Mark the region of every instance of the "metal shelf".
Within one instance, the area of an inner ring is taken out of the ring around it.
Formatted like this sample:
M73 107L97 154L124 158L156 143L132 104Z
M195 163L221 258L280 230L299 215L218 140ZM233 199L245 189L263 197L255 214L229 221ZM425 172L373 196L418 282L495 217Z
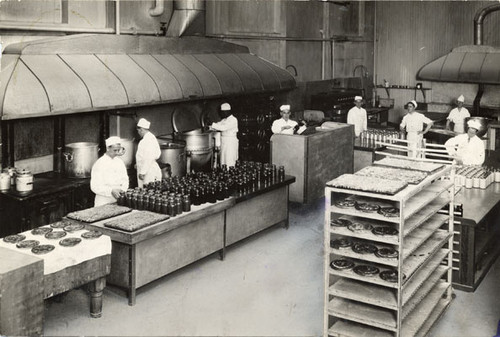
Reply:
M338 321L334 324L328 330L328 335L334 337L394 337L394 333L389 331L379 329L369 326L349 321Z
M403 234L405 236L409 235L413 230L419 226L425 221L445 206L451 202L450 197L444 193L435 199L425 207L420 210L414 214L411 218L405 221Z
M421 246L421 244L434 234L443 224L443 223L449 219L448 215L439 214L435 214L427 220L419 227L415 230L409 235L404 238L403 259L405 259L419 247Z
M336 270L329 267L329 274L344 277L357 280L379 285L391 288L398 288L398 284L386 281L380 278L379 275L369 276L362 276L355 273L352 269L346 270ZM378 266L376 267L379 268L380 272L388 270L392 270L395 268L386 268ZM362 263L368 265L373 265L368 263Z

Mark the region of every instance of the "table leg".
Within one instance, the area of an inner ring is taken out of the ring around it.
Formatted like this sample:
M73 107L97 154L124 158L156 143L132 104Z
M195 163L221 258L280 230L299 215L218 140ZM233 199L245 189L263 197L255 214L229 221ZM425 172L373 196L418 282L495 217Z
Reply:
M289 228L289 185L286 186L287 192L287 201L286 205L287 208L286 213L287 211L287 216L285 222L284 227L287 231Z
M226 210L224 210L224 216L223 233L223 246L221 250L219 252L221 262L222 261L225 259L226 249L226 224L227 226L226 217Z
M128 304L131 306L135 305L136 301L136 284L135 280L136 280L135 274L136 266L136 258L135 245L133 245L129 247L129 279L128 300Z
M106 277L102 277L94 281L89 284L89 288L91 300L90 305L90 316L94 318L98 318L102 316L102 298L103 290L106 284Z

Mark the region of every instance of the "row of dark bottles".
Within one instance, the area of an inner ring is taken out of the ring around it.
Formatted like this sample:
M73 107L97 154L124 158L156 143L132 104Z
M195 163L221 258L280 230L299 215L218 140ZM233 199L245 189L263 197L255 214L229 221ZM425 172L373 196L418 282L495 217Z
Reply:
M242 196L284 180L285 176L284 167L270 164L263 164L259 162L238 162L234 167L220 166L209 172L194 172L182 177L176 176L149 183L142 188L129 189L118 198L117 203L134 209L151 211L170 215L172 217L182 213L191 211L191 204L196 206L208 203L214 203L233 196Z

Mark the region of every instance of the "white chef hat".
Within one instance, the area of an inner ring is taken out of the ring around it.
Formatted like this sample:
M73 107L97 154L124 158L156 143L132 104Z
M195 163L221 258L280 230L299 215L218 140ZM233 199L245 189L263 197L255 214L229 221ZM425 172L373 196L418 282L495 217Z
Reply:
M283 111L287 111L289 112L291 108L290 105L281 105L280 107L280 111L285 112Z
M415 110L417 107L418 106L416 101L414 100L409 101L407 104L411 104L410 103L414 106Z
M231 107L229 103L223 103L220 107L221 111L230 111L231 109Z
M465 99L463 95L460 95L457 99L458 102L464 102Z
M468 127L475 128L477 130L479 130L481 126L480 122L476 121L478 120L471 119L470 121L469 119L467 123Z
M354 101L362 101L363 100L362 96L355 96Z
M109 147L113 145L120 145L121 143L121 138L117 136L111 136L105 140L106 147Z
M151 123L147 120L144 118L142 118L138 121L137 126L142 128L149 129Z

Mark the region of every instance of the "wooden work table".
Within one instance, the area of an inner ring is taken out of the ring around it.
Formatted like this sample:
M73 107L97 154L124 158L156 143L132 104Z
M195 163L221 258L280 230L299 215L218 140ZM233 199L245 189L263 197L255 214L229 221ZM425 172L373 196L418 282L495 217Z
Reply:
M294 177L286 176L284 181L268 184L261 183L258 187L246 193L238 194L213 204L207 203L197 206L193 206L191 211L163 221L133 232L126 232L121 230L105 227L106 220L87 225L111 237L112 243L111 272L107 279L108 283L127 290L129 305L135 305L137 289L172 272L219 251L220 258L224 260L226 247L266 228L282 223L288 226L288 197L289 185L295 181ZM125 214L112 219L118 219Z
M455 216L456 226L455 224L454 250L460 252L454 258L458 258L458 262L454 263L454 275L453 279L455 288L467 291L474 291L478 286L500 254L500 246L497 241L500 239L500 223L497 222L500 215L500 183L492 183L488 188L482 189L475 188L469 189L462 187L455 197L455 205L463 204L463 216Z

